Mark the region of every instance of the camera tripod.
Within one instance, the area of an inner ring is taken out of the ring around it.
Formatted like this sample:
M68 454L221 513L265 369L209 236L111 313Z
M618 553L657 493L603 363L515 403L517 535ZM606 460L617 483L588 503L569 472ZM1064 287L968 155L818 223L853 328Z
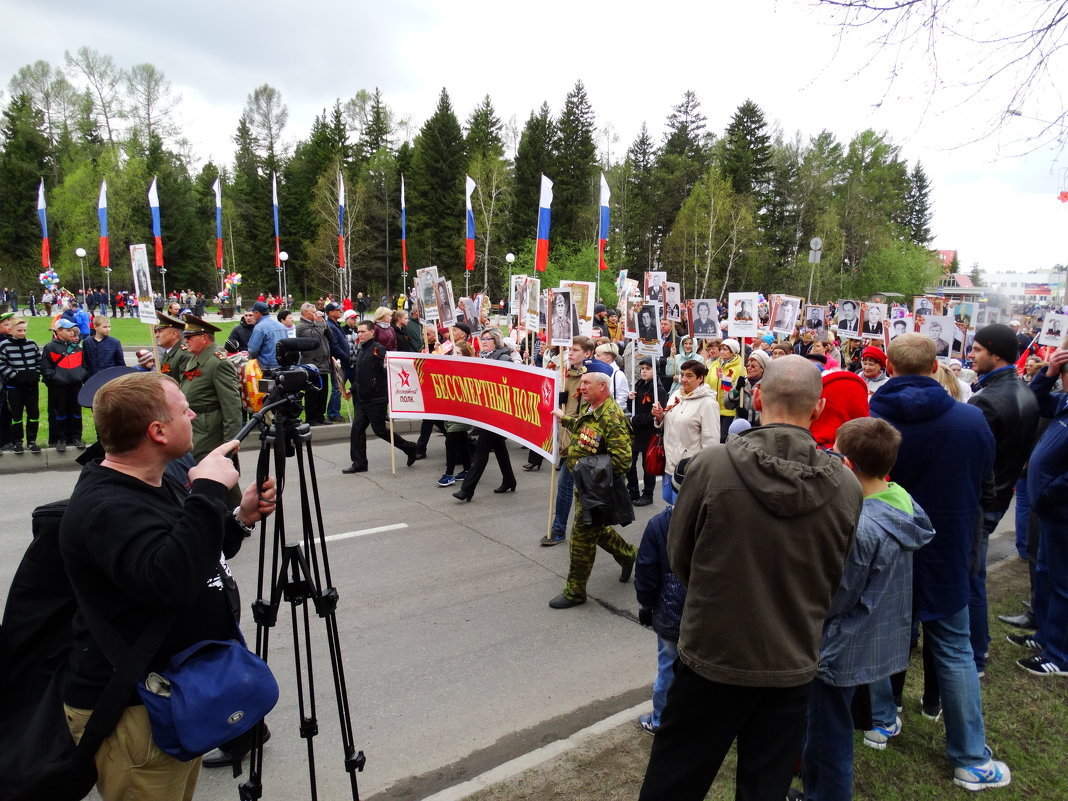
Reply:
M292 632L301 737L307 741L311 801L317 800L317 789L314 738L318 733L314 674L311 650L311 604L325 624L343 749L344 770L349 774L353 801L360 801L356 775L366 765L364 753L355 749L336 615L339 595L332 582L314 466L310 427L299 419L301 405L299 392L275 398L272 393L237 438L259 426L261 443L257 467L257 486L266 479L273 454L276 486L276 501L269 573L266 557L268 535L266 521L260 527L257 598L251 608L257 627L255 653L267 662L270 632L277 622L279 608L284 600L289 604ZM295 456L298 476L302 542L286 545L284 497L287 458ZM262 797L263 723L253 731L248 780L240 785L241 801L254 801ZM264 415L273 410L273 421L268 423Z

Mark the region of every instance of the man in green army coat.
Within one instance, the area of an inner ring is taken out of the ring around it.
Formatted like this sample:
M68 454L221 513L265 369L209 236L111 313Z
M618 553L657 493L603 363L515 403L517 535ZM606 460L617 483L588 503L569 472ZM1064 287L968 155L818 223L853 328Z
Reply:
M554 410L554 414L571 436L566 458L569 469L573 471L580 458L605 452L611 455L613 474L617 477L626 475L631 457L631 428L626 416L611 396L610 367L592 358L582 363L586 370L580 378L579 392L584 401L576 416L567 415L560 409ZM629 544L612 527L584 524L581 500L576 486L575 495L575 512L570 545L570 569L563 592L548 603L552 609L565 609L584 603L586 599L586 583L592 571L597 545L609 552L621 567L620 582L629 581L637 554L637 548Z
M156 340L161 351L159 371L170 376L180 382L182 371L189 356L188 351L184 344L183 335L185 324L181 319L174 318L162 313L157 313L158 321L155 327Z
M208 453L233 438L242 426L242 406L236 369L223 352L215 349L215 335L221 329L192 315L186 315L183 334L189 353L188 360L176 377L190 407L197 414L192 423L193 434L192 453L198 462Z

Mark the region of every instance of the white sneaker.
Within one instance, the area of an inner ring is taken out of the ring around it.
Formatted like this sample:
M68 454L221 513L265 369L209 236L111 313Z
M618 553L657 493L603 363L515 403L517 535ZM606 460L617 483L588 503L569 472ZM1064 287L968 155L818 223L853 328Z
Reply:
M953 783L970 791L978 791L990 788L997 788L1007 786L1011 780L1010 770L1004 762L988 759L987 761L978 765L969 767L959 767L955 769Z
M889 727L876 726L871 730L864 732L863 744L877 750L881 750L885 749L889 739L900 734L902 727L902 722L900 717L896 717L893 725Z

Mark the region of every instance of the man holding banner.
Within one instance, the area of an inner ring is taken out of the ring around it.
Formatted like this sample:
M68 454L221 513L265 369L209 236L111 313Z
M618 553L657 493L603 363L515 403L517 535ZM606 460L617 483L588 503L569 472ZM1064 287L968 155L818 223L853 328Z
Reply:
M567 415L558 408L553 413L571 436L566 458L568 468L572 471L582 457L603 453L611 454L613 476L617 480L626 474L631 462L631 428L628 420L611 395L611 367L594 359L588 359L582 364L585 369L579 384L579 392L584 402L576 416ZM575 512L570 549L570 569L563 592L548 603L551 609L565 609L586 603L586 584L591 573L598 545L611 553L621 567L620 582L626 582L630 578L637 555L637 548L629 544L611 527L594 525L584 522L581 495L575 490Z

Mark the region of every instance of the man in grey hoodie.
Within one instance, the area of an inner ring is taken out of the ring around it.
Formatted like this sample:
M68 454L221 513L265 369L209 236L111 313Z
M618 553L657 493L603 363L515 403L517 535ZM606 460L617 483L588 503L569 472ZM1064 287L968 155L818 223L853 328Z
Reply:
M793 354L770 362L753 398L763 423L720 445L705 448L692 459L670 523L668 549L672 569L688 589L681 623L676 674L654 742L640 797L641 801L702 801L732 743L738 740L737 799L782 799L786 795L801 746L810 684L816 675L822 627L842 575L863 502L860 483L838 458L818 448L808 428L823 409L821 376L814 363Z

